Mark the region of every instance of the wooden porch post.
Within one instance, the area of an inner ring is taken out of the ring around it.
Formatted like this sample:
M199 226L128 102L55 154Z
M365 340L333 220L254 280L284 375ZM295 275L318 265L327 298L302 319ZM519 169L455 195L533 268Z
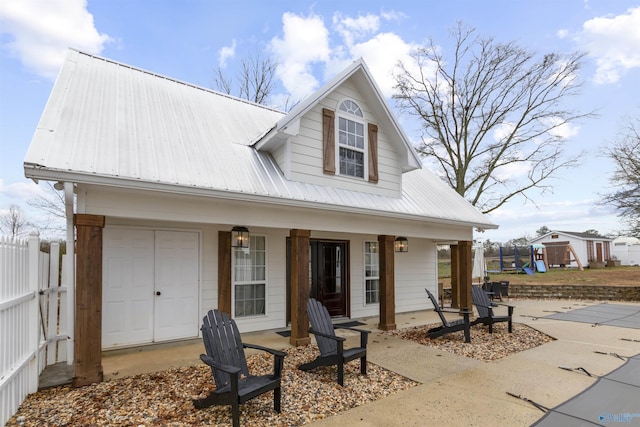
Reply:
M218 310L228 314L231 318L231 263L231 231L219 231L218 234Z
M472 308L471 288L472 284L472 241L458 241L458 259L459 267L458 271L459 291L459 308L464 309L471 310Z
M387 235L378 235L379 252L380 274L380 300L379 304L380 316L380 320L379 329L384 330L391 330L396 329L395 314L395 278L394 273L395 269L394 256L395 258L394 245L395 237Z
M306 345L310 343L310 339L308 331L309 325L308 315L306 309L309 296L309 266L310 256L309 252L310 238L310 230L291 229L290 232L291 255L290 270L291 314L290 312L291 326L290 344L296 346Z
M450 245L451 267L451 308L457 308L460 306L459 302L459 298L460 290L458 268L459 264L458 262L459 258L458 253L458 245Z
M76 255L76 312L74 325L75 339L75 360L73 386L78 387L103 381L103 368L101 363L102 305L102 246L105 217L96 215L78 214L73 217L77 232Z

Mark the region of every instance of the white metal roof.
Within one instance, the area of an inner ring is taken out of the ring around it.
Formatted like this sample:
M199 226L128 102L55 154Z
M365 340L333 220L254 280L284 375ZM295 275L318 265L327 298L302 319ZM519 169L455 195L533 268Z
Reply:
M287 180L269 154L250 146L285 117L285 113L95 56L71 50L57 79L25 158L25 175L30 178L88 183L268 202L346 211L490 228L496 228L488 219L433 174L424 168L403 173L402 198L392 198Z

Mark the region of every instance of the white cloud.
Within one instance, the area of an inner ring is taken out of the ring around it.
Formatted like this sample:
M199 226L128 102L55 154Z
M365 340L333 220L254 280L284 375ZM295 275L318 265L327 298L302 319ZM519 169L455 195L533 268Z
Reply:
M393 10L388 11L382 10L381 12L381 16L384 20L395 21L400 21L408 16L403 12L401 12Z
M233 38L231 46L225 46L220 49L218 63L221 68L225 68L226 66L227 59L232 58L235 56L235 51L237 44L236 40L234 39Z
M270 45L272 51L278 59L279 65L277 74L286 89L294 100L300 99L315 90L322 83L317 79L321 74L324 79L333 77L344 69L353 61L361 58L365 60L384 96L391 97L395 83L393 73L398 61L402 60L409 69L414 68L410 53L416 46L405 41L395 33L379 32L382 20L399 20L404 16L395 12L385 12L381 15L368 14L354 18L337 13L332 16L332 32L327 28L322 17L317 15L304 16L288 13L283 14L283 35L272 39Z
M558 118L547 118L544 125L548 127L549 129L548 133L553 136L566 140L578 134L579 126L569 123L562 123L562 119Z
M318 87L318 81L313 75L312 63L326 62L330 59L329 33L321 17L317 15L306 17L287 12L283 16L283 38L276 37L271 40L270 45L279 62L277 73L287 91L291 94L294 99L300 99L309 94Z
M22 203L39 196L43 196L47 193L40 186L32 181L27 180L5 184L4 180L0 179L0 196L8 200L7 205L15 204L16 205L21 205Z
M10 35L12 40L5 44L13 56L18 57L25 67L36 74L49 78L55 78L62 64L68 48L73 48L96 54L101 52L105 44L112 40L108 35L99 33L95 27L92 14L87 11L87 0L1 0L0 5L0 31Z
M585 22L582 30L577 39L591 55L596 58L597 69L593 80L599 84L616 83L624 73L631 69L640 67L640 7L629 8L626 13L615 16L597 17Z
M365 16L358 16L357 18L343 17L341 13L334 14L333 20L334 26L343 39L347 46L351 46L357 40L362 39L370 34L374 33L379 29L380 23L380 18L375 15L369 14Z
M407 68L411 69L414 62L410 55L411 50L416 46L406 42L396 34L392 33L379 33L372 38L362 43L356 44L351 48L350 53L352 58L357 58L362 57L371 70L375 80L384 96L391 97L394 91L395 82L394 75L398 62L401 61L405 64Z
M537 202L537 207L532 205L527 209L523 204L515 202L509 202L507 206L488 214L491 221L501 226L498 230L488 230L481 236L492 241L505 242L511 239L523 236L525 234L532 236L536 230L545 225L553 230L559 230L581 232L590 229L595 229L604 234L614 232L620 227L620 221L610 209L598 206L596 199L582 199L573 201L565 201Z

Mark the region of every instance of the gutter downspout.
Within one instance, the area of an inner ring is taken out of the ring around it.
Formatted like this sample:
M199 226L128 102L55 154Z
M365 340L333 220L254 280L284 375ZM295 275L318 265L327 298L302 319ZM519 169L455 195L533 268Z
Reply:
M64 186L65 212L66 214L66 253L65 272L67 292L67 353L67 365L73 365L75 357L74 353L75 337L74 339L75 317L75 243L73 201L74 203L74 183L65 181Z

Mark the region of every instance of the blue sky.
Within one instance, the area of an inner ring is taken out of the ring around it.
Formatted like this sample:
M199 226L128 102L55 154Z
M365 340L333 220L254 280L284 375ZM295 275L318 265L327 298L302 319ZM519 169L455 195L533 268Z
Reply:
M610 189L608 179L614 165L602 155L602 147L616 138L623 116L640 115L640 2L619 0L449 1L293 1L132 0L2 0L0 10L0 213L14 203L33 216L26 202L42 192L42 188L24 178L22 162L68 46L193 84L212 88L215 69L221 65L232 75L242 59L257 53L274 56L280 64L277 89L271 102L282 106L285 98L298 99L313 91L355 59L363 57L386 96L393 94L390 74L396 61L407 57L409 50L431 38L446 52L452 47L449 31L459 20L476 28L478 33L504 42L513 41L537 53L583 51L588 53L580 78L583 82L582 96L568 100L568 107L598 111L598 117L580 122L568 131L567 152L587 151L580 167L561 174L552 182L554 193L527 193L531 201L517 199L489 216L501 229L484 232L478 238L501 242L526 234L533 235L539 227L580 232L592 228L604 233L614 232L621 227L613 209L598 205L598 194ZM419 141L416 123L396 112L409 138Z

